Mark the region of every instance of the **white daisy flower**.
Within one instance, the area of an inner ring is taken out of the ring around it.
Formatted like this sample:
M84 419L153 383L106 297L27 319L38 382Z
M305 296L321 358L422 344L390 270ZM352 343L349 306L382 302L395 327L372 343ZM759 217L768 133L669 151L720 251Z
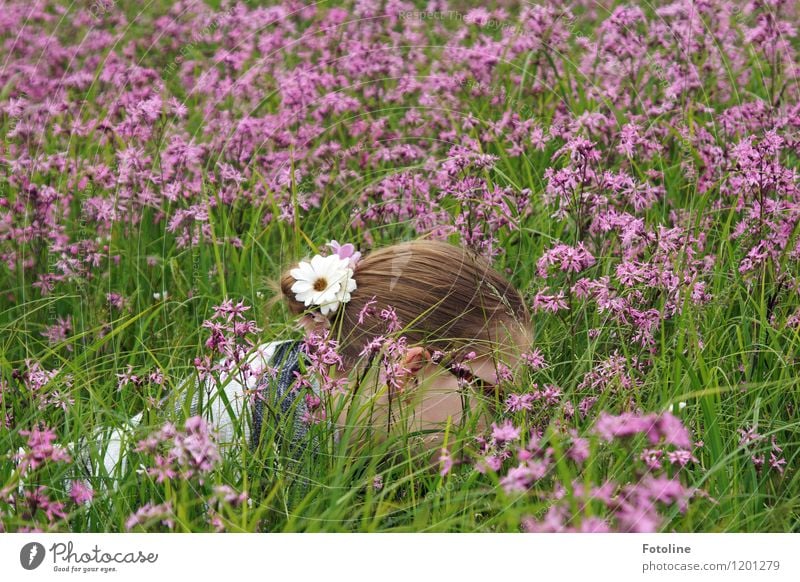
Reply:
M342 283L339 291L337 294L337 302L343 304L349 302L351 298L351 294L357 287L355 280L353 278L353 271L351 267L346 268L347 276ZM335 311L338 304L330 310ZM350 259L345 259L346 264Z
M323 316L336 311L340 303L347 303L350 299L350 293L356 289L356 284L352 277L354 272L349 266L349 260L342 259L336 254L324 257L320 255L315 256L309 261L301 261L298 267L290 271L290 275L296 280L291 289L298 301L303 302L305 306L318 305Z

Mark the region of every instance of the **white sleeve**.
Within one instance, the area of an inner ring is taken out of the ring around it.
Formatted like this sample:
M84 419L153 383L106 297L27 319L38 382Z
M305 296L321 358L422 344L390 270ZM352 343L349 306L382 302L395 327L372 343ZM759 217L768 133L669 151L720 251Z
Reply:
M277 347L282 341L264 343L256 347L247 360L250 365L250 370L246 375L241 372L237 372L228 377L222 377L220 385L214 385L214 382L205 381L203 395L204 404L203 409L203 418L209 418L213 428L217 431L219 444L224 446L236 441L235 432L236 423L240 423L245 440L249 441L249 426L240 420L245 401L248 397L244 390L250 391L255 390L261 377L261 373L268 364ZM196 389L190 409L193 414L197 412L199 404L200 391ZM227 400L236 418L232 418L225 402ZM219 393L224 392L224 399Z

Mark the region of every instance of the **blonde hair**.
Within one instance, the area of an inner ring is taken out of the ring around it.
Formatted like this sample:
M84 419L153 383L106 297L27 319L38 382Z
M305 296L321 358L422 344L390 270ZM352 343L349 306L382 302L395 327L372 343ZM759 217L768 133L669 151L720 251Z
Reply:
M340 352L347 365L355 365L364 346L374 338L385 333L385 322L378 316L358 318L368 305L378 314L384 309L393 308L409 342L424 344L432 349L444 351L466 348L475 349L475 344L497 345L501 330L507 330L518 344L531 345L530 314L522 295L509 281L495 270L487 260L463 248L442 241L416 240L392 245L370 252L359 260L353 273L357 286L348 303L342 305L332 319L341 325ZM301 314L308 310L290 291L295 280L287 269L280 281L282 294L293 314ZM479 347L474 351L488 351Z

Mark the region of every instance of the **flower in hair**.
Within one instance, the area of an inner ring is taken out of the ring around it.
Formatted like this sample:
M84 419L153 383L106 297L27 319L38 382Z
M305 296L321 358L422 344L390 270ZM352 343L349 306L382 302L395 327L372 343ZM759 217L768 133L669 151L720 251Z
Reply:
M343 259L348 259L350 268L354 268L361 256L360 252L356 251L353 244L349 243L342 245L335 240L332 240L326 245L332 249L334 253Z
M347 303L351 297L351 292L358 288L353 278L352 257L352 245L343 245L351 247L350 256L342 257L338 253L326 256L316 255L309 261L301 261L298 267L291 270L290 275L296 280L290 289L295 295L296 300L303 303L306 307L313 305L319 306L322 315L335 312L341 304Z

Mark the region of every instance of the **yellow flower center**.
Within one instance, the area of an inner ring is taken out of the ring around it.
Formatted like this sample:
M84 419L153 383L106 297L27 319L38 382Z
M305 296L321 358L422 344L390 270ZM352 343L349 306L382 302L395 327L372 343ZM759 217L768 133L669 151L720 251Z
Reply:
M318 278L314 283L313 287L315 291L320 292L320 291L324 291L328 286L327 280L324 278Z

